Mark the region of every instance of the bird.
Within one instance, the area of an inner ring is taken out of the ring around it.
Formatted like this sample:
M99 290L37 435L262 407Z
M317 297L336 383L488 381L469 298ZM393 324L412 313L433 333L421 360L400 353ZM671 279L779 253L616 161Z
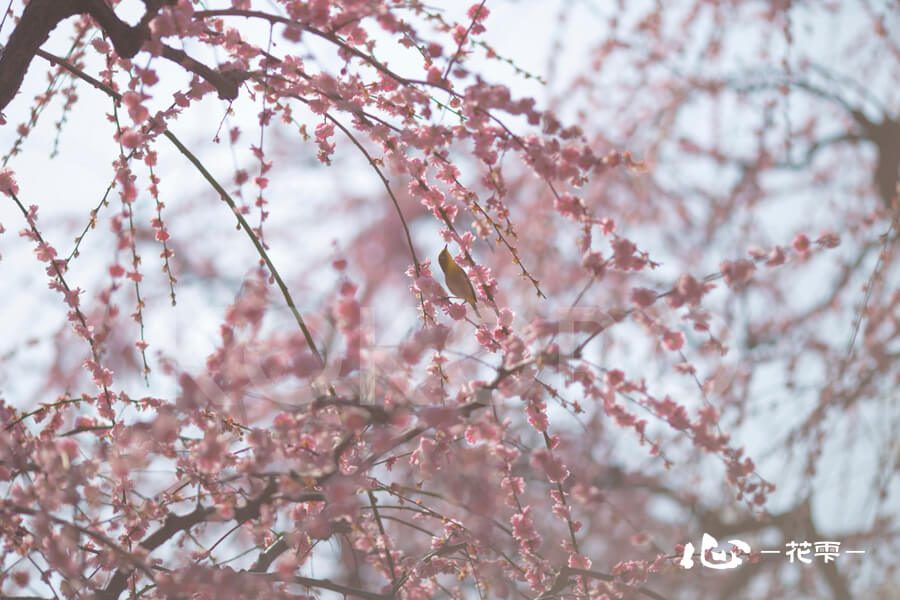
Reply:
M445 245L438 258L440 266L444 274L445 282L451 293L467 302L473 309L476 315L480 318L482 318L477 308L475 291L466 273L455 261Z

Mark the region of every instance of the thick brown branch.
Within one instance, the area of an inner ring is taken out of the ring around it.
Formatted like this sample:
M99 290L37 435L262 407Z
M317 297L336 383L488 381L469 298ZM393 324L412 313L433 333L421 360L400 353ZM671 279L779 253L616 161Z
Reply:
M216 512L214 508L198 506L192 512L186 515L178 515L170 514L159 529L145 538L140 544L143 549L149 552L161 546L180 532L189 530ZM274 479L270 479L269 483L257 497L235 511L234 520L241 524L259 516L262 505L270 501L277 490L277 486ZM97 593L98 600L104 599L115 600L125 589L131 572L130 568L118 568L105 589Z
M38 49L48 38L50 33L59 22L81 12L81 2L73 0L32 0L25 8L18 24L11 34L0 58L0 110L6 107L19 90L30 63Z
M109 38L117 54L124 58L134 58L149 38L149 24L165 4L174 4L173 0L144 0L146 12L137 24L132 26L120 19L104 0L32 0L26 6L19 21L0 57L0 110L4 109L18 93L32 59L41 52L40 48L59 23L72 16L80 14L89 14ZM220 72L197 61L182 51L163 45L161 55L204 79L216 88L221 99L232 100L238 96L239 86L247 76L237 71Z
M124 58L131 58L136 55L148 37L149 18L144 17L138 25L132 26L118 18L113 10L102 0L32 0L27 5L0 58L0 110L6 107L19 90L29 65L41 46L60 22L76 14L89 14L109 37L117 53ZM151 19L161 7L162 2L147 2L148 14Z
M116 52L120 57L128 59L135 57L149 36L149 20L153 18L161 7L162 2L147 3L148 13L137 26L132 26L118 18L112 8L103 0L82 0L74 3L81 5L81 12L89 14L108 36Z
M220 99L233 100L238 97L240 84L249 76L245 73L235 70L220 72L213 69L187 55L184 51L163 45L162 50L162 56L204 79L216 88Z

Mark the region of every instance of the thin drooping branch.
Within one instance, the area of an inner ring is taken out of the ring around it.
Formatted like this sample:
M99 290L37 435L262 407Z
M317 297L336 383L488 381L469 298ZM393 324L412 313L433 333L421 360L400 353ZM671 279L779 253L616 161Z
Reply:
M231 196L209 172L196 156L182 144L178 138L167 129L162 133L196 168L207 181L219 194L221 199L229 206L239 223L241 228L247 233L282 293L289 308L304 336L307 345L318 361L320 366L325 367L325 362L317 347L307 326L295 304L287 286L272 262L260 239L253 231L252 227L243 216Z
M60 266L62 262L52 257L49 261L54 275L66 297L67 304L71 306L72 310L85 334L84 337L89 345L92 359L97 369L101 369L100 353L93 335L85 317L77 303L72 297L73 293L64 276L65 266ZM32 216L19 199L15 193L10 192L10 196L23 215L36 241L43 246L48 246L36 225ZM105 382L101 386L107 407L111 410L112 397Z
M389 539L387 535L377 507L377 500L373 492L370 489L367 494L379 532L381 545L383 543L384 554L390 575L393 589L397 589L397 574L391 551L389 544Z
M739 92L750 92L775 89L785 86L796 88L840 107L852 118L860 131L849 131L824 141L828 143L855 142L870 142L876 147L877 155L873 176L873 182L883 203L889 210L897 193L897 186L900 181L900 116L883 111L875 121L867 116L862 107L856 106L838 92L825 89L810 81L802 79L783 79L779 77L765 77L760 81L742 82L735 78L725 82ZM821 142L816 142L807 155L807 160L819 149ZM880 107L881 103L875 103Z
M184 146L178 138L166 128L162 133L196 168L211 186L219 193L220 197L230 208L266 265L276 282L309 347L321 366L325 365L324 359L318 349L306 324L298 310L286 285L271 260L263 245L254 232L251 226L241 214L232 198L192 152ZM38 49L37 54L52 63L61 66L77 77L87 82L97 89L105 93L117 101L121 101L121 95L102 82L78 69L63 59Z
M455 63L460 57L463 51L463 47L468 39L473 28L479 19L479 15L487 1L483 0L482 1L475 11L475 15L472 15L470 23L458 42L456 50L446 66L443 73L442 79L446 79L449 74L450 74Z

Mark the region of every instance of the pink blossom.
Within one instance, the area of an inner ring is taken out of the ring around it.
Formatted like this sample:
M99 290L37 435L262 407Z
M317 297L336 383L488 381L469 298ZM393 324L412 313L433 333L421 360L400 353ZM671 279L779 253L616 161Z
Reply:
M540 537L535 528L534 523L530 515L531 507L526 506L521 512L514 515L510 518L514 539L524 548L531 552L538 548L540 541Z
M39 242L35 248L34 251L39 261L44 262L50 262L55 258L57 254L56 250L45 242Z
M0 172L0 192L9 195L13 195L18 194L19 189L14 177L14 173L8 169L2 169Z
M703 296L714 288L713 284L705 282L701 282L697 280L689 274L683 274L678 279L675 287L669 296L668 301L669 305L676 308L686 304L690 306L697 306L701 303Z
M663 343L668 350L673 351L679 350L683 347L684 341L684 335L680 332L670 330L666 330L663 334Z
M731 287L741 287L749 282L755 269L755 265L751 261L742 259L734 262L729 261L725 261L720 264L720 269L726 283Z
M655 301L657 297L657 293L653 290L645 288L633 288L631 296L632 302L641 307L642 308L646 308L652 305Z
M783 249L779 246L775 246L770 252L766 261L766 265L774 267L785 263L785 255Z
M132 129L124 129L121 135L120 140L124 147L131 149L138 148L144 141L144 136L139 131Z
M567 563L569 567L581 569L590 569L592 565L592 561L587 557L580 554L573 553L569 555Z
M578 219L582 217L586 214L586 209L581 199L573 195L565 194L555 199L555 209L564 216L575 219Z
M810 246L810 242L808 237L804 234L797 234L794 238L792 242L792 246L797 252L801 254L805 254L809 250Z
M471 5L466 13L469 19L476 21L484 21L489 16L490 12L488 8L484 4L486 3L480 3Z
M552 454L549 450L543 449L537 449L531 453L531 458L530 460L532 467L543 472L549 481L556 483L561 482L569 477L569 472L560 459Z
M614 369L607 372L605 379L606 383L612 387L616 387L622 383L625 379L624 374L621 370Z

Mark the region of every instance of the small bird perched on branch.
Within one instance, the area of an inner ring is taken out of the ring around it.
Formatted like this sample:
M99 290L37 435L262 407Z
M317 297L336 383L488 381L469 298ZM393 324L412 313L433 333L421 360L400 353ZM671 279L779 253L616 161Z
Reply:
M467 302L473 309L476 315L481 319L481 316L477 308L475 291L465 271L456 263L445 245L438 258L440 266L444 274L445 282L451 293Z

